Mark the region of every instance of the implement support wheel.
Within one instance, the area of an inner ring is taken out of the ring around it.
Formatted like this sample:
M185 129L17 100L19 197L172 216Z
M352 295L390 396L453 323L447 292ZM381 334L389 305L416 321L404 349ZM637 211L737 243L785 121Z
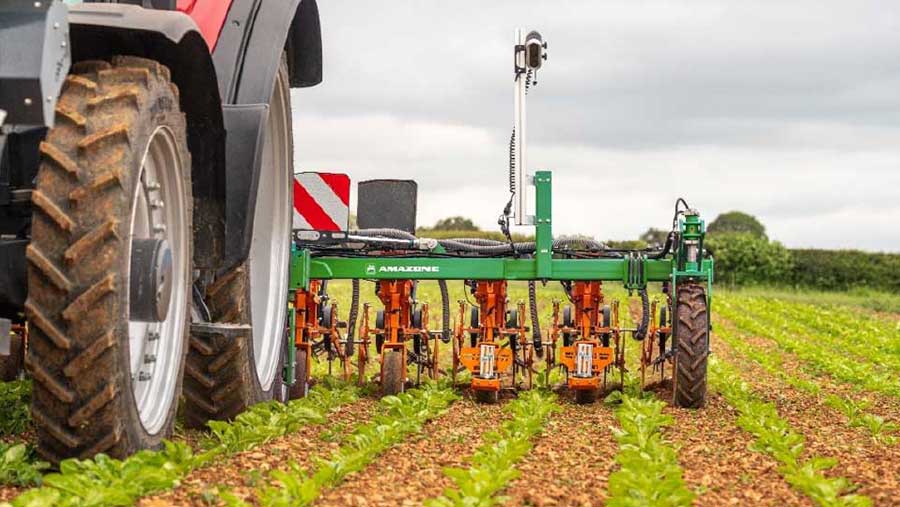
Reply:
M384 351L383 376L383 381L382 390L384 395L395 395L404 391L403 372L404 365L402 352L394 349Z
M706 293L703 285L695 282L685 282L678 285L674 327L674 344L677 348L674 388L674 405L684 408L701 408L705 402L707 387L707 365L709 334L708 311Z
M575 396L575 402L582 405L591 404L595 402L597 398L598 393L599 389L578 389L574 391Z
M477 402L485 404L494 404L498 403L499 393L498 391L482 390L475 390L475 398Z

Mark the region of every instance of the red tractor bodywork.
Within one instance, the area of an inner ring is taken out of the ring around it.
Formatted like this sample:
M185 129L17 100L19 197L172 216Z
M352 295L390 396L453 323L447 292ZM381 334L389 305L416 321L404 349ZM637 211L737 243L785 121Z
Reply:
M232 2L219 0L178 0L177 5L178 10L189 15L195 21L199 28L204 39L212 52L215 48L218 38Z

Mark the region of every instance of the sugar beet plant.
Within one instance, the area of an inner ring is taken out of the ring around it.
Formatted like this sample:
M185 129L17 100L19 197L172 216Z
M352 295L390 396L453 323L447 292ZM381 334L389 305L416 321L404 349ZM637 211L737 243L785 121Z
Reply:
M123 506L132 505L143 496L172 488L191 471L223 456L246 450L297 429L303 425L323 422L328 412L355 400L358 392L351 386L315 387L307 397L284 405L273 401L254 406L230 423L218 422L212 425L211 437L204 442L204 450L197 454L185 443L166 441L161 451L143 450L124 460L113 459L101 454L89 460L68 459L61 463L59 472L44 476L42 487L30 490L13 500L12 507L30 507ZM9 507L11 504L0 504L0 507Z
M380 403L381 412L371 422L360 425L346 439L342 446L327 459L317 460L313 471L310 475L295 463L290 463L287 471L274 471L271 475L277 485L263 487L258 493L258 504L267 507L296 507L310 505L325 490L340 484L347 475L362 469L387 449L401 442L409 435L420 431L425 423L443 413L451 403L459 398L448 385L428 383L399 395L384 397ZM234 506L249 505L231 495L224 495L227 503Z
M607 398L607 403L622 402L615 412L620 427L613 430L619 447L615 460L621 468L609 476L608 486L609 498L606 505L610 507L629 507L650 506L671 507L691 505L695 495L685 484L681 468L677 461L675 449L663 439L661 429L673 423L672 417L661 413L666 404L649 394L641 392L634 378L630 380L625 392L615 392Z
M900 379L893 372L876 369L872 364L847 360L844 356L823 348L812 342L800 339L787 329L789 322L777 312L767 313L759 318L749 317L742 307L738 307L725 298L721 298L717 306L719 314L736 325L743 331L766 337L772 340L785 350L794 354L815 373L829 375L838 380L869 391L900 398Z
M849 311L820 310L810 305L806 305L759 298L749 298L746 307L751 315L762 317L774 314L778 316L780 325L787 330L818 345L843 354L849 352L859 360L869 363L876 369L886 369L900 374L900 326L896 329L870 318L859 318L849 315Z
M550 415L560 409L552 393L540 390L522 392L517 399L507 404L504 408L511 416L497 431L490 431L483 436L484 442L473 455L468 458L472 465L468 468L445 468L444 472L453 482L455 487L446 489L441 497L430 499L425 502L426 507L488 507L504 503L507 499L497 494L521 473L514 466L532 448L532 439L541 432Z
M23 486L40 485L42 477L42 471L49 467L49 463L37 459L32 448L23 443L11 444L0 443L0 484L4 485Z
M732 326L723 323L717 326L717 336L740 355L754 362L771 375L792 387L815 397L817 401L842 413L847 419L847 426L866 429L875 441L888 444L896 444L897 438L892 434L900 432L900 426L866 410L869 404L866 400L854 400L823 392L822 388L819 384L797 376L786 369L780 356L754 346L744 339L747 335L734 330Z
M779 462L779 472L790 485L808 497L817 505L823 507L865 507L873 505L871 499L865 496L851 493L856 487L843 477L827 477L824 472L835 467L838 463L835 459L816 456L804 460L805 444L803 435L794 430L786 420L781 417L772 403L762 401L742 379L735 368L712 357L710 361L709 377L711 387L720 393L739 413L737 424L756 438L750 449L769 455Z

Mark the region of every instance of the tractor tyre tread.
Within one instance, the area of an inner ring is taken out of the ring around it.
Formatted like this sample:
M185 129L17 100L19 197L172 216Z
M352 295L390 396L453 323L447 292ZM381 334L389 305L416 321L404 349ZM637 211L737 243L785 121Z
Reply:
M674 343L677 347L675 364L676 368L676 376L674 384L674 405L684 408L699 408L704 405L707 391L707 368L709 332L707 299L704 286L694 282L685 282L677 287Z
M32 198L34 209L31 244L27 247L29 295L24 308L30 323L30 338L24 364L33 379L32 410L39 454L53 465L68 457L88 458L100 452L121 459L139 449L159 447L173 426L177 401L172 403L161 430L152 436L143 429L132 394L128 342L128 287L131 196L136 186L145 148L158 125L172 129L184 167L190 167L184 114L179 109L178 93L167 68L153 60L116 56L110 61L80 62L65 79L55 112L56 123L40 146L41 161ZM176 401L181 388L183 356L175 386ZM190 170L183 175L187 190L191 188ZM185 324L183 352L188 349Z

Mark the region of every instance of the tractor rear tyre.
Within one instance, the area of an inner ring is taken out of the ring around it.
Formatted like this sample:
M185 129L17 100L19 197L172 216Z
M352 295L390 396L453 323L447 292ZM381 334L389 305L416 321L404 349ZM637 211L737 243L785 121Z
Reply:
M499 391L487 390L475 390L475 398L478 403L487 404L494 404L498 403L499 395Z
M383 376L383 380L382 391L384 395L395 395L404 392L403 370L405 366L403 363L403 355L401 351L394 349L384 351Z
M26 365L33 379L32 413L37 435L37 451L54 464L67 457L89 457L101 452L121 459L137 450L158 447L171 432L177 408L188 341L192 246L190 158L178 90L171 82L169 70L155 61L133 57L113 57L111 61L86 61L75 64L65 81L56 110L56 124L40 147L41 161L32 198L34 209L31 244L27 248L29 293L25 307L31 330Z
M597 398L599 390L597 389L577 389L574 394L575 402L582 405L591 404L595 402Z
M685 282L678 285L677 291L674 330L674 344L677 348L675 364L676 373L674 384L674 405L684 408L699 408L704 405L707 391L707 366L709 335L708 308L705 288L702 284L694 282Z
M10 352L8 356L0 356L0 380L5 381L13 381L18 379L23 365L24 353L24 345L22 337L16 333L10 336Z
M262 155L250 249L248 260L221 276L206 288L205 297L213 322L249 324L252 330L239 337L193 335L188 356L184 392L185 403L184 412L187 427L202 428L208 420L230 420L255 403L273 399L277 387L276 377L281 375L282 332L286 318L292 210L293 155L289 81L286 61L282 59L271 96Z

